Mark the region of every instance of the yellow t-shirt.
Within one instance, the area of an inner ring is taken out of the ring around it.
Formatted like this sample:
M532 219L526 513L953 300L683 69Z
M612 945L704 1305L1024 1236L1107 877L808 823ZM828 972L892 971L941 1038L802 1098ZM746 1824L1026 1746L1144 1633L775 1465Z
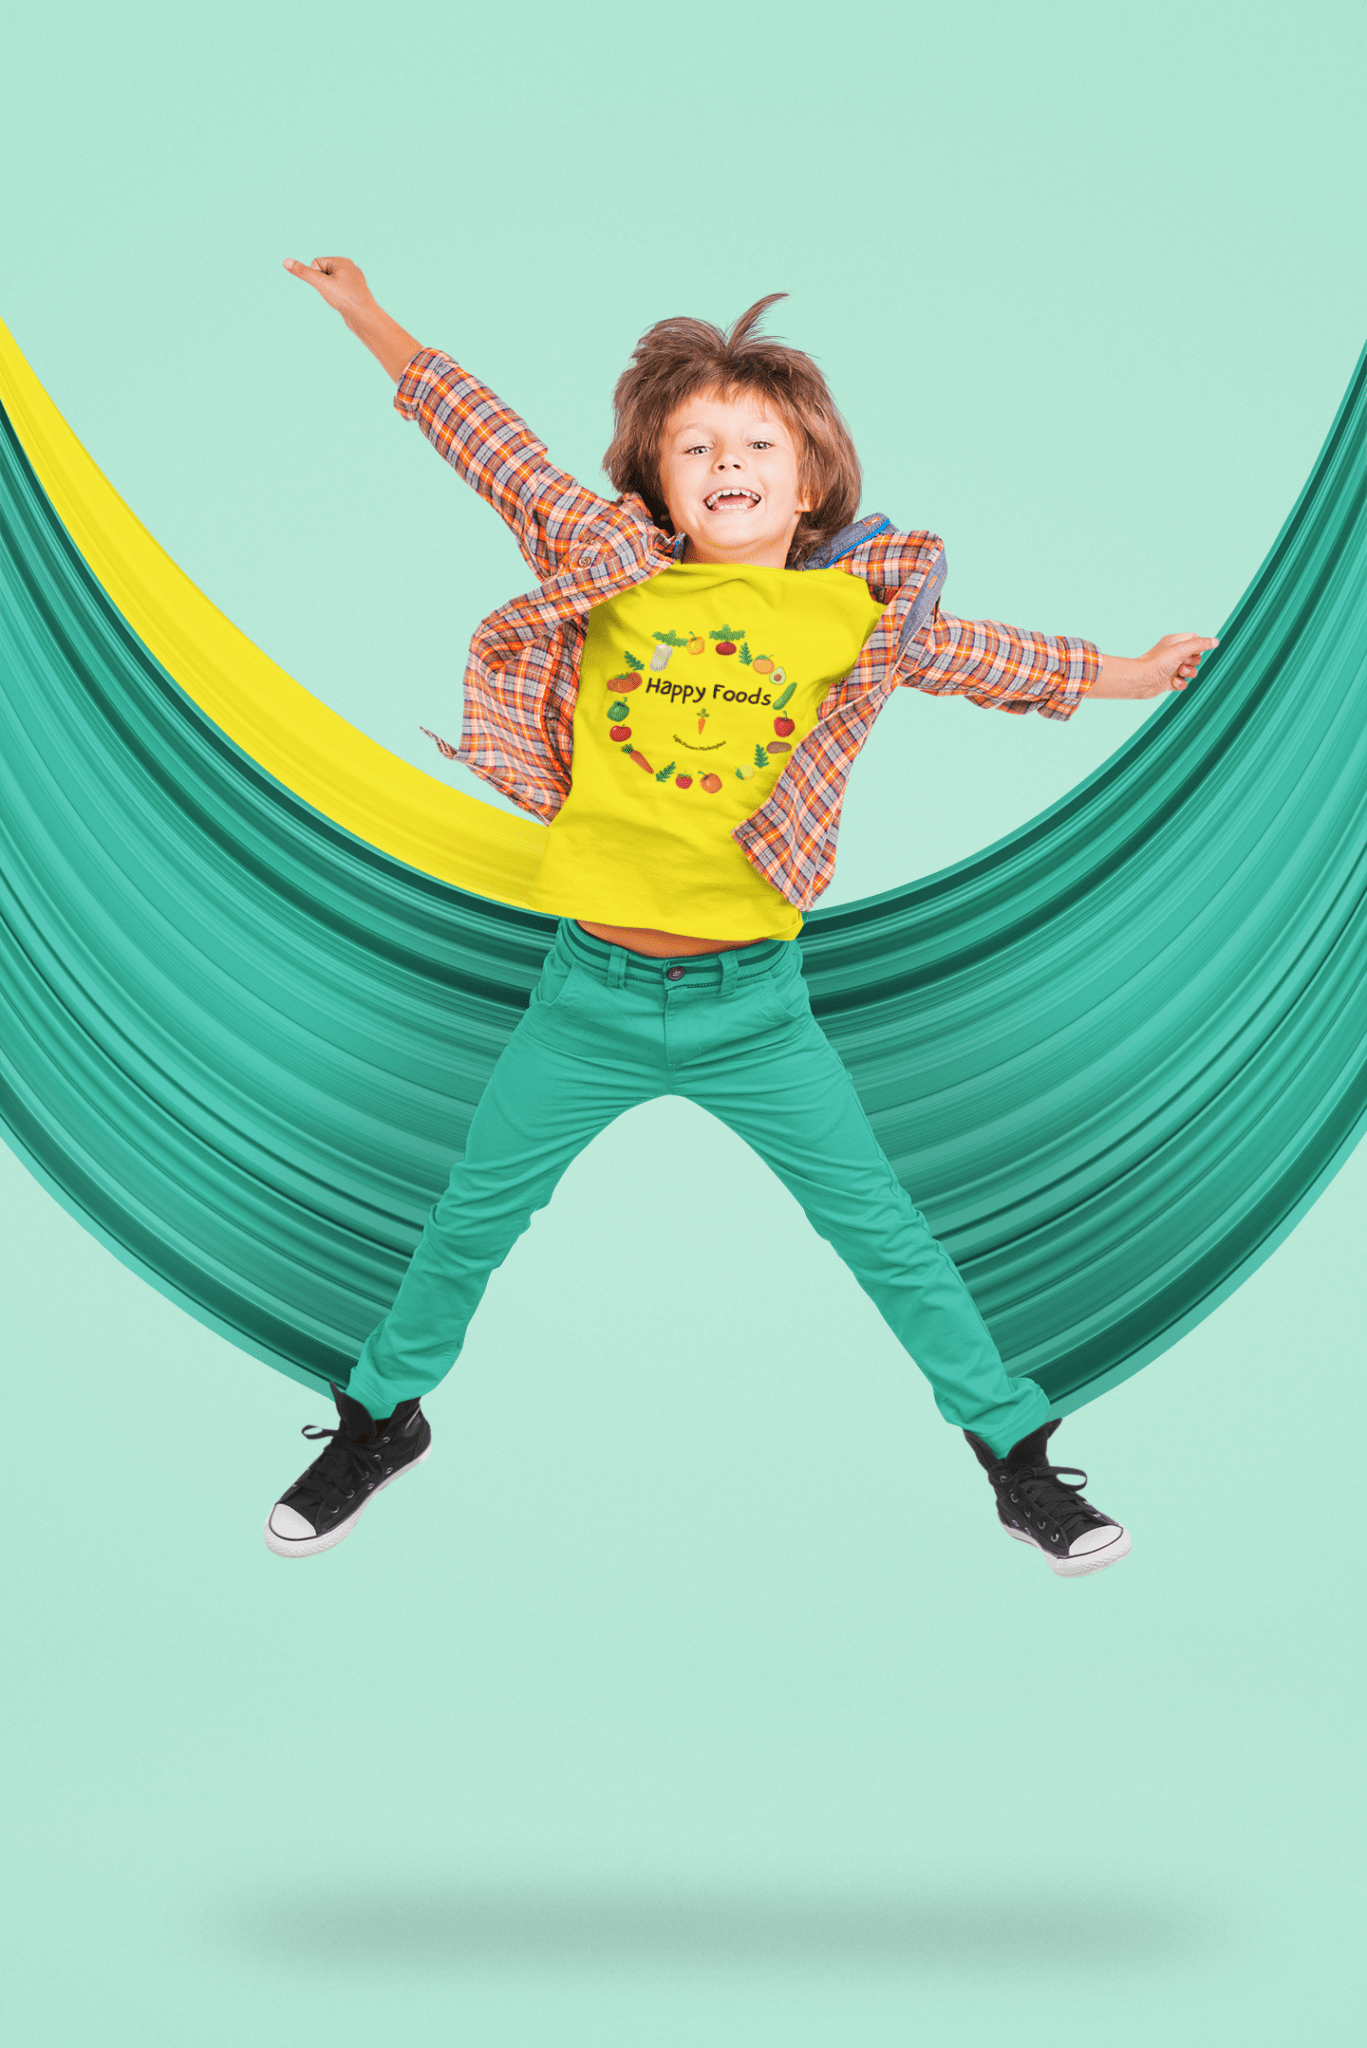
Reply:
M589 611L573 729L572 789L550 828L530 903L542 911L597 922L720 939L790 938L801 929L801 915L751 864L731 833L766 801L793 750L811 730L830 687L850 672L883 610L864 582L841 569L805 571L681 563Z

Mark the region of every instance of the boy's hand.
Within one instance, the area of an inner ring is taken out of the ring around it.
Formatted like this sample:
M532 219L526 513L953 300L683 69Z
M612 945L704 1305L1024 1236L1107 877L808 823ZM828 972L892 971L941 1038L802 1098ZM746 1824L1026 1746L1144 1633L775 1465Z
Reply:
M286 270L310 284L343 318L349 328L359 337L397 384L408 365L420 350L420 344L377 305L358 266L346 258L316 258L308 266L294 259L283 259Z
M1142 657L1133 659L1102 655L1100 674L1089 692L1093 697L1143 699L1185 688L1187 683L1196 677L1201 655L1219 645L1216 639L1190 634L1166 635Z
M314 258L311 264L305 265L295 259L284 259L284 266L289 272L312 285L329 304L346 318L374 303L361 269L348 259L338 257Z

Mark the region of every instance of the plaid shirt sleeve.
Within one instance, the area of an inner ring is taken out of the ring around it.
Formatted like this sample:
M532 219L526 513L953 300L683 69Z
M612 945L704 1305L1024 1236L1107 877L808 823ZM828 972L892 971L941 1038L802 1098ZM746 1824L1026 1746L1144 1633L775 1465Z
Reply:
M490 391L438 350L423 349L412 359L399 383L393 404L405 419L414 420L447 462L498 512L512 531L526 560L542 581L556 575L564 565L566 553L584 526L614 510L612 502L596 495L550 462L546 448L522 420Z
M917 639L915 666L901 676L902 682L934 694L958 694L985 708L998 708L1018 715L1035 709L1049 718L1068 719L1100 673L1100 655L1095 645L1082 639L1046 636L989 620L964 621L941 612L937 606L926 629Z

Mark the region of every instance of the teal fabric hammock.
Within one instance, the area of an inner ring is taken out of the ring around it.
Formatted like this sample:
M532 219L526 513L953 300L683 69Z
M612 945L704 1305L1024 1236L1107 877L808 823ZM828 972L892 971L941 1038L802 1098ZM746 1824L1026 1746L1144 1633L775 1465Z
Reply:
M1278 1244L1345 1156L1367 1120L1367 358L1363 358L1307 488L1193 688L1158 711L1103 769L1021 831L948 872L810 918L801 944L817 1013L843 1056L893 1165L960 1266L1007 1359L1067 1410L1138 1369L1209 1311ZM209 720L128 624L58 517L7 417L0 438L0 912L3 984L0 1115L12 1146L61 1202L129 1265L248 1353L307 1383L344 1382L363 1338L385 1310L551 939L551 921L455 887L379 850L299 798Z

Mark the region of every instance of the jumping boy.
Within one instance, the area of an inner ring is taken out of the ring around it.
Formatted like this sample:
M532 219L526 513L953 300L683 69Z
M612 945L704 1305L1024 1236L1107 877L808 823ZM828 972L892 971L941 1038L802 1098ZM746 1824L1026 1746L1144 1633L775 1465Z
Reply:
M327 1448L270 1510L265 1541L280 1556L312 1556L344 1539L376 1492L429 1454L431 1432L419 1399L449 1371L489 1278L576 1155L625 1109L663 1094L681 1094L721 1118L765 1159L866 1290L986 1469L1006 1532L1043 1552L1058 1575L1081 1576L1120 1559L1129 1533L1081 1497L1087 1474L1048 1463L1049 1400L1035 1381L1010 1376L958 1272L891 1171L840 1060L812 1016L794 937L833 873L839 810L851 765L891 690L902 684L1016 712L1068 718L1083 696L1146 698L1186 686L1213 639L1171 634L1136 661L1100 655L1091 643L952 618L938 607L945 553L934 534L898 532L882 517L857 518L861 466L816 363L753 330L777 293L753 306L729 332L683 317L657 322L641 340L614 393L615 433L603 466L621 495L606 500L555 468L526 425L447 355L422 346L378 307L354 263L333 257L285 267L319 291L397 383L396 406L507 522L540 585L486 618L470 643L459 759L549 826L531 905L562 920L529 1006L494 1068L447 1189L433 1210L390 1312L368 1339L348 1383Z

